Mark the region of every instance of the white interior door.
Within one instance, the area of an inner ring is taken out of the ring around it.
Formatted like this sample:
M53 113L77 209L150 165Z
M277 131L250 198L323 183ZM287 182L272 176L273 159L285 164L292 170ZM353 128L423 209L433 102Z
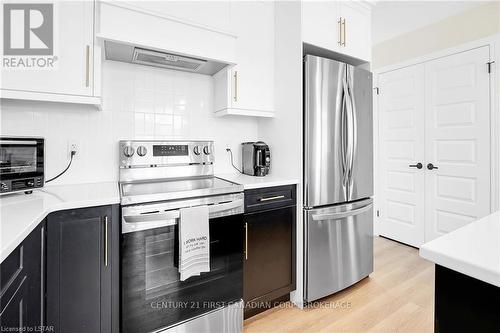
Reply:
M490 213L490 118L489 75L487 71L487 63L490 58L489 45L431 61L425 64L425 110L425 165L432 163L437 169L429 170L425 169L426 204L425 215L426 226L425 231L425 240L428 241Z
M409 167L418 163L424 163L424 65L416 65L385 73L379 76L379 139L380 154L379 169L380 183L379 231L381 235L415 246L421 245L424 240L424 168Z

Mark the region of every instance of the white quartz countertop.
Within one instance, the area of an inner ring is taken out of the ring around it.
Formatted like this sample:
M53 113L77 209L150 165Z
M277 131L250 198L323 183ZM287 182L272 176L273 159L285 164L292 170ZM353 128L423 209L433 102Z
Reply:
M242 185L243 185L245 190L250 189L278 186L287 185L298 184L299 180L296 178L289 178L280 176L268 175L261 177L251 176L243 174L233 173L235 174L217 174L216 176L223 179Z
M103 183L66 185L49 186L38 190L34 190L32 194L19 193L6 195L0 197L0 263L12 252L49 213L62 210L113 204L118 204L120 200L117 182L105 182Z
M438 238L423 245L420 249L420 256L439 265L494 285L500 288L500 212L494 213Z

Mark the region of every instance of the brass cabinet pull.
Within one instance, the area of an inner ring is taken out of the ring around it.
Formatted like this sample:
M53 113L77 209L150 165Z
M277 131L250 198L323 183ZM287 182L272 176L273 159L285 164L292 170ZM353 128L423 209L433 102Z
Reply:
M88 45L86 45L86 72L85 77L86 87L89 87L90 81L90 46Z
M260 198L259 201L263 202L268 201L276 200L285 198L285 195L280 195L271 197L264 198Z
M341 46L346 46L346 19L341 17L340 18L338 21L339 29L339 39L338 44Z
M343 45L345 48L346 44L346 20L344 17L342 22L343 30Z
M248 223L245 223L245 260L249 259L248 258Z
M108 217L106 216L104 217L105 227L105 236L104 253L104 260L105 266L108 266Z
M342 18L339 18L338 22L339 32L338 44L341 46L342 46Z
M234 79L234 88L235 86L234 94L233 98L236 103L238 100L238 71L234 71L234 75L233 73Z

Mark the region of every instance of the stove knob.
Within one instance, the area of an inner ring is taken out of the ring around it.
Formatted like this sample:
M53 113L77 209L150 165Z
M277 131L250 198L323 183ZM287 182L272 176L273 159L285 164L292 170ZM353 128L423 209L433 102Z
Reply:
M206 155L209 155L211 153L210 148L209 146L204 146L203 151Z
M139 146L137 149L137 154L142 157L143 155L144 157L147 153L147 150L145 146Z
M195 155L199 155L201 154L200 147L201 146L195 146L193 149L193 151Z
M7 191L8 189L8 187L6 183L0 183L0 187L1 191Z
M132 146L125 146L123 150L123 154L127 157L132 157L134 154L134 150Z

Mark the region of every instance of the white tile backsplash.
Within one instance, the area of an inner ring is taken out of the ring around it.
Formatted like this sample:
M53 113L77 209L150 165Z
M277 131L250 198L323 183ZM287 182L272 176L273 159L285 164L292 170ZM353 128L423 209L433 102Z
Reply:
M240 142L258 140L258 123L256 119L248 117L215 117L213 111L213 78L208 76L109 61L103 61L103 110L99 111L90 106L41 102L2 100L0 106L0 130L2 135L42 136L46 138L46 169L47 177L52 177L65 168L69 157L68 146L71 140L79 144L79 151L69 172L52 183L65 184L104 181L113 181L118 179L118 140L123 139L180 139L215 140L215 169L217 173L233 172L225 147L230 147L235 154L235 160L240 161Z

